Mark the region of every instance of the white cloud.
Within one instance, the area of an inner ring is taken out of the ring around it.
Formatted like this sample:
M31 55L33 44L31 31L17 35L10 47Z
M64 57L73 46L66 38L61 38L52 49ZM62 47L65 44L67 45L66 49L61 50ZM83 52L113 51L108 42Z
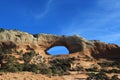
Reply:
M94 16L94 17L90 19L87 19L83 22L78 21L80 20L73 20L72 23L71 21L69 25L65 25L64 24L65 28L63 27L61 31L61 34L65 34L68 35L82 33L80 34L85 33L91 31L96 31L100 32L105 31L105 25L107 29L108 28L111 28L106 26L106 25L113 21L117 18L120 17L120 14L119 16L120 13L111 13L112 14L104 15L100 15L102 14L96 15L101 17L97 18L94 18L97 16ZM115 26L114 27L115 29Z
M35 15L35 18L39 19L43 17L48 13L50 9L50 5L51 5L53 0L49 0L46 4L44 11Z

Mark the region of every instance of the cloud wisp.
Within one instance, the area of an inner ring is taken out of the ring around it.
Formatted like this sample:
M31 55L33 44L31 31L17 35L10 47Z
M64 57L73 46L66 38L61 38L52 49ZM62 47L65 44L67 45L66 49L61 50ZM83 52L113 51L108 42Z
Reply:
M44 11L35 15L35 18L39 19L43 17L48 13L50 9L50 5L51 5L53 0L50 0L46 3Z
M97 5L98 6L105 10L109 11L112 10L116 10L120 9L120 0L98 0Z
M73 19L75 20L71 20L70 24L66 25L64 25L67 29L62 28L60 33L62 34L69 35L78 34L83 35L87 35L87 37L91 37L92 34L92 38L99 39L106 42L113 42L113 43L118 41L118 39L120 36L120 32L118 31L120 24L119 26L120 20L120 6L117 4L120 4L120 1L118 0L105 1L103 0L98 0L97 4L93 7L98 7L94 10L90 9L92 10L89 12L85 12L84 15L78 15ZM83 16L84 16L84 20L83 20L78 17ZM114 30L110 30L110 29L114 27ZM104 11L101 11L102 10Z

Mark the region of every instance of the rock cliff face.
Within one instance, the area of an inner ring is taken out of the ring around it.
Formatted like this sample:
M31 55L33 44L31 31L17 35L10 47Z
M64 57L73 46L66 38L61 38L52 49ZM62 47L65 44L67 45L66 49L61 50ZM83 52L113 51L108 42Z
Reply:
M95 58L100 58L113 59L120 59L120 47L118 45L114 44L108 44L101 42L94 41L94 45L91 49L91 55Z
M64 46L68 49L70 54L78 52L86 54L89 53L92 57L97 58L110 58L108 59L115 58L120 58L120 47L114 44L108 44L98 41L95 40L91 41L85 39L77 35L71 36L60 36L48 34L31 34L24 32L22 32L14 30L5 30L0 32L0 46L2 49L15 48L17 47L19 49L23 49L24 51L29 50L34 50L38 52L39 54L43 55L47 55L47 52L46 51L51 48L55 46Z

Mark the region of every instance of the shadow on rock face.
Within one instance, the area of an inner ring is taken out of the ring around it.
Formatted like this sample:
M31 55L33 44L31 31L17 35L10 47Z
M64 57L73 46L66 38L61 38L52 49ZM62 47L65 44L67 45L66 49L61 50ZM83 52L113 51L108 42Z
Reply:
M0 47L4 53L6 50L9 50L17 47L16 44L10 41L11 42L2 42L0 43Z

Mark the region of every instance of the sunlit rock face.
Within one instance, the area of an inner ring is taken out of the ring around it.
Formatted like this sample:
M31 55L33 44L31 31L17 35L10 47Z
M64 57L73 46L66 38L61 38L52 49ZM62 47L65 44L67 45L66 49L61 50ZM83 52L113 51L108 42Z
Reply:
M71 53L82 51L86 48L87 48L87 47L86 43L91 45L91 42L90 42L85 39L81 37L76 35L72 36L60 36L48 34L38 34L34 35L23 32L11 30L6 30L2 32L0 32L0 41L3 42L10 41L15 43L19 45L24 44L24 45L27 44L33 44L38 45L45 51L46 51L52 47L57 46L65 46L69 51Z
M61 36L49 34L30 34L25 32L21 32L16 30L4 30L6 31L1 31L0 34L0 42L1 48L5 48L4 49L14 46L12 47L17 47L19 49L23 49L25 51L29 50L33 50L40 54L44 56L48 55L47 54L46 51L55 46L62 46L66 47L69 51L69 55L70 54L78 52L85 54L88 54L89 53L92 57L97 58L120 58L120 47L114 44L108 44L98 41L94 40L92 41L86 40L86 39L81 37L77 35L71 36Z

